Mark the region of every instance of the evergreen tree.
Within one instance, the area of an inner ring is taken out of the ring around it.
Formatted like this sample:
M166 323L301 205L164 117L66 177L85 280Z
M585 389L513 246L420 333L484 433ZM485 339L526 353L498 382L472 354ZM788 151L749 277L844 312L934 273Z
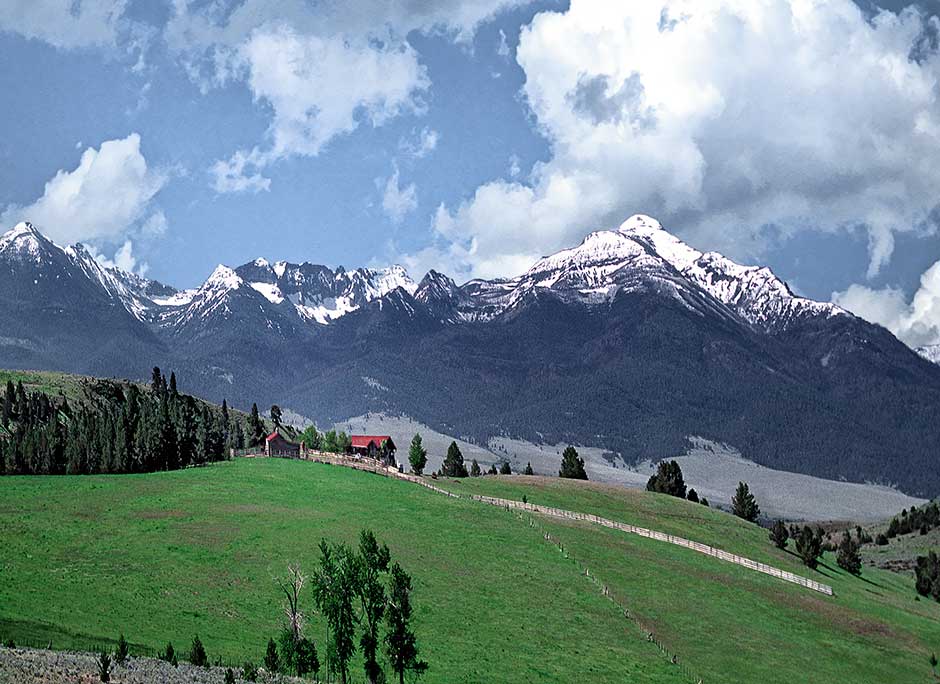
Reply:
M129 649L128 644L123 633L121 633L118 640L114 659L117 664L122 665L127 661L129 654Z
M189 661L192 665L204 667L209 667L208 657L201 641L198 636L194 637L189 654Z
M662 493L681 498L686 498L686 487L681 469L676 460L662 461L658 464L656 473L650 477L647 483L647 490Z
M511 475L512 473L511 467L509 461L503 461L500 466L500 471L499 469L500 474L505 475Z
M862 564L858 542L846 531L843 536L838 548L837 555L837 564L852 575L860 575Z
M689 488L687 496L688 501L695 503L699 503L699 498L698 494L694 488Z
M796 551L806 566L812 569L817 567L819 558L822 552L820 537L815 534L809 526L804 526L796 538Z
M322 449L322 437L315 425L308 425L301 435L301 440L306 446L310 450L318 451Z
M495 464L492 464L487 472L487 474L492 475L496 475L499 473Z
M249 419L249 447L255 447L262 444L265 436L263 422L261 421L256 402L253 402Z
M110 682L111 659L107 652L101 651L99 655L97 663L99 672L99 682Z
M169 382L169 392L172 398L178 397L178 393L176 376L174 371L171 371L171 374Z
M760 510L753 495L750 491L746 482L739 482L737 489L732 498L732 513L736 516L750 522L756 522L760 515Z
M770 530L769 537L776 547L780 549L786 549L788 540L790 536L787 527L783 522L784 521L777 519Z
M471 465L469 473L471 477L478 477L482 475L482 471L478 462L475 458L471 461Z
M264 659L264 665L266 670L270 673L275 674L279 672L280 666L278 653L276 644L273 638L269 638Z
M442 475L445 477L452 477L461 478L468 477L469 474L465 465L461 451L454 440L448 448L447 453L442 466Z
M391 568L391 580L389 590L389 599L387 611L387 630L385 638L386 652L393 670L398 676L400 684L404 684L406 672L422 673L427 670L427 663L419 660L416 638L410 624L412 616L411 595L412 588L411 579L396 562Z
M279 430L282 425L282 412L281 408L277 405L272 405L270 409L270 417L275 430Z
M164 652L159 655L160 659L173 665L174 667L178 665L177 657L173 646L171 642L168 642L164 651Z
M427 463L427 452L423 445L421 434L416 433L412 439L409 449L409 461L412 473L416 475L421 476Z
M161 395L161 387L165 387L163 376L159 367L155 366L152 370L151 391L154 395Z
M529 461L527 464L524 470L523 474L526 475L534 475L534 472Z
M559 473L559 477L573 479L587 480L588 478L584 466L584 461L580 458L576 449L572 446L567 446L563 452L561 466Z

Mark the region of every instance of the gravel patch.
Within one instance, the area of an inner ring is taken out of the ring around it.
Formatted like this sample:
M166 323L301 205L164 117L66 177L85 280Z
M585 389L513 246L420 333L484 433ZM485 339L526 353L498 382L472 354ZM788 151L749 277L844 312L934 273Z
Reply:
M97 659L95 654L34 649L0 647L0 684L95 684L99 682ZM159 659L131 657L124 665L113 665L111 671L111 683L119 684L224 684L225 668L216 667L204 668L181 663L176 667ZM274 676L259 673L257 681L261 683L298 684L311 681L292 677ZM233 668L237 682L242 683L241 668Z

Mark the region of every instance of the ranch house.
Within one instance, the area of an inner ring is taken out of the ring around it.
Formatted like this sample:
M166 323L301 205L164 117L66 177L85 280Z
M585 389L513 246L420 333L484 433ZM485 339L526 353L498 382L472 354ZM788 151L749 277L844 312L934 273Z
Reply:
M278 456L295 458L299 458L301 454L301 445L290 441L285 438L276 430L268 435L265 440L265 456Z
M351 452L358 455L377 459L388 465L395 465L395 457L396 447L390 435L350 435Z

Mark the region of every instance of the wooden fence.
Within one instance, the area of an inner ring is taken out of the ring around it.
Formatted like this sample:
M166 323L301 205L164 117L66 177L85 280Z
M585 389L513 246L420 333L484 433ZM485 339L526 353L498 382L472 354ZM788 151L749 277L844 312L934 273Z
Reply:
M468 499L512 510L521 510L557 518L587 522L684 547L809 589L827 595L833 595L833 590L830 586L775 567L704 544L676 536L604 518L595 515L555 508L519 501L479 495L469 495ZM342 466L408 481L425 487L443 495L454 498L464 498L458 494L437 486L425 478L404 473L395 468L387 467L375 460L322 452L308 451L306 460Z

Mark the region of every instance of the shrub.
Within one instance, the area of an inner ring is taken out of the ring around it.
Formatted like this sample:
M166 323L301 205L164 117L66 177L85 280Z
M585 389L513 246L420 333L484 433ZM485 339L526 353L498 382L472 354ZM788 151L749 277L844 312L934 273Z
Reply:
M523 474L526 475L534 475L534 472L529 461L527 464L524 470Z
M193 640L189 655L189 662L196 666L208 667L209 661L204 647L197 634Z
M888 545L889 541L888 537L883 533L879 533L875 539L875 544L881 546Z
M501 465L499 471L501 475L511 475L512 473L511 467L509 461L503 461Z
M710 505L707 499L708 498L702 497L699 502L702 505L706 507L710 507Z
M8 648L14 649L16 648L15 643L13 639L8 639L5 643L4 645Z
M470 471L469 472L471 477L478 477L482 475L482 471L478 462L476 459L473 459L471 465Z
M109 682L110 678L111 658L106 652L102 651L99 656L97 663L98 664L99 678L100 682Z
M694 488L690 488L688 491L687 498L690 502L699 503L699 496Z
M224 679L224 684L236 684L235 675L231 668L227 668L225 672Z
M114 659L117 664L122 665L125 663L129 655L129 649L128 644L123 633L121 633L118 641Z

